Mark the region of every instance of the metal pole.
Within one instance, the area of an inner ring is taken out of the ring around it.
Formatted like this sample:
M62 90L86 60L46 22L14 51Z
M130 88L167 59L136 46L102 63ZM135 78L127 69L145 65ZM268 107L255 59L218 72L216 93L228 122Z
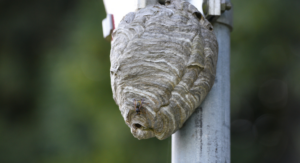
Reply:
M230 163L230 33L232 26L232 11L225 11L216 21L214 24L214 31L218 40L219 48L216 79L213 87L205 100L200 107L197 108L195 112L186 122L182 128L172 135L172 163Z

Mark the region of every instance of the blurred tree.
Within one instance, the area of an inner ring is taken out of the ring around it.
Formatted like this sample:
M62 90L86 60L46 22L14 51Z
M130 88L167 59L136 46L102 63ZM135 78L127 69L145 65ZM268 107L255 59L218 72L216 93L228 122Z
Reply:
M233 0L235 16L234 17L234 30L232 34L232 94L231 98L232 106L232 163L244 162L285 163L295 163L300 161L299 138L299 110L300 106L299 99L300 91L299 84L300 78L299 53L300 23L291 15L298 15L298 11L299 1L293 0L281 1L265 0L241 1Z

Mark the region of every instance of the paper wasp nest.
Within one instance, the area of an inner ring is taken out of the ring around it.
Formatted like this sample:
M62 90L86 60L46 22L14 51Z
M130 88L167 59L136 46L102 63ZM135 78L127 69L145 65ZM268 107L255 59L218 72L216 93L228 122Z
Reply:
M111 62L111 83L114 99L117 104L126 123L131 129L132 134L139 139L146 139L154 136L161 140L168 137L180 128L193 112L201 103L210 90L214 82L216 70L218 47L215 35L213 33L212 25L206 20L194 6L181 0L166 0L165 4L158 3L154 6L144 8L126 15L120 23L118 28L114 32L111 52L110 56Z

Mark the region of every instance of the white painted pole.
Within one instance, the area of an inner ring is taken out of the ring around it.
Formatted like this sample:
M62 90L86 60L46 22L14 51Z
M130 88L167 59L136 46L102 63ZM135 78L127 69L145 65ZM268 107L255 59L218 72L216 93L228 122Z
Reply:
M182 128L172 135L172 163L230 163L230 33L232 25L232 11L226 11L217 20L214 24L214 31L218 40L219 48L216 79L213 87L205 100L200 107L197 108L195 112L186 122Z

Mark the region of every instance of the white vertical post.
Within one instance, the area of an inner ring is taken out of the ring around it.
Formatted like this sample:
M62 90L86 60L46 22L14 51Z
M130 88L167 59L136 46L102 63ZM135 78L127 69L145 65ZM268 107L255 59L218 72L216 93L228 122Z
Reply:
M217 72L215 82L209 94L200 107L197 108L195 112L186 122L182 128L172 135L172 163L230 163L230 33L232 25L232 11L225 11L217 20L214 24L214 31L218 40L219 48L217 68Z
M150 5L154 5L159 1L157 0L138 0L138 8L145 8L145 7Z

